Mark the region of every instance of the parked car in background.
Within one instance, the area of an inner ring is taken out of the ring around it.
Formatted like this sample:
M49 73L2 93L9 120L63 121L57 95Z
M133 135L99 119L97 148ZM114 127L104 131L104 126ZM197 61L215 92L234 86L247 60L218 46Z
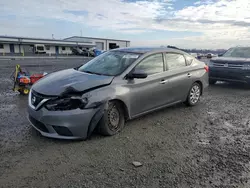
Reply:
M210 53L209 52L206 56L207 58L211 58L219 56L218 55Z
M75 55L80 55L90 57L95 57L95 53L94 53L93 49L84 49L76 48L72 48L72 53Z
M46 54L45 47L45 45L41 44L35 44L34 47L34 53L37 54Z
M209 53L205 56L208 58L212 58L213 56L213 54Z
M197 54L197 59L201 59L201 58L205 57L205 55L200 53Z
M198 54L196 53L190 53L190 55L194 56L192 57L198 58Z
M75 55L84 55L83 49L82 51L80 48L72 48L72 53Z
M95 57L100 56L98 55L102 55L100 54L107 52L105 50L101 50L95 49L94 51Z
M234 47L236 48L231 48L225 53L221 56L216 58L212 58L209 63L209 83L211 84L215 84L217 80L218 81L241 82L250 84L250 47Z
M39 131L42 135L49 137L67 139L85 139L89 137L95 128L103 135L112 135L116 134L123 129L125 121L168 106L183 102L190 106L194 106L198 103L203 91L208 85L208 67L204 64L185 52L179 50L167 48L125 48L123 49L117 49L106 52L93 59L87 63L77 68L64 70L49 74L45 77L37 82L32 86L28 101L28 107L29 119L34 128Z

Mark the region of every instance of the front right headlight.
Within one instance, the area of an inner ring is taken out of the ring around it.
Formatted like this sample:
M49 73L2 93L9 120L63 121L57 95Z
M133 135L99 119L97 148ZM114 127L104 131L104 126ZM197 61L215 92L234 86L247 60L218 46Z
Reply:
M245 63L242 68L244 70L250 70L250 64L247 64Z
M59 98L50 100L46 102L45 107L47 109L50 111L62 111L78 109L83 109L86 105L88 103L88 99L86 98L71 96L72 97Z

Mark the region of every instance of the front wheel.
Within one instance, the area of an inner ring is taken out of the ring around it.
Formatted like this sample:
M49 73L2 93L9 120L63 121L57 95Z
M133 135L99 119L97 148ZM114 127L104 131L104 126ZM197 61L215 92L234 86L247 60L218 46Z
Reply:
M124 110L120 102L112 101L108 103L108 107L109 108L105 109L104 114L99 123L99 133L106 136L111 136L116 134L122 130L124 126L125 123Z
M26 95L28 95L30 90L28 88L24 88L23 90L23 94Z
M195 106L199 101L201 94L201 89L202 89L200 84L196 82L191 86L191 88L187 97L186 102L185 100L186 105L191 106Z
M28 89L30 88L23 87L21 88L18 89L18 90L21 95L28 95L30 90Z

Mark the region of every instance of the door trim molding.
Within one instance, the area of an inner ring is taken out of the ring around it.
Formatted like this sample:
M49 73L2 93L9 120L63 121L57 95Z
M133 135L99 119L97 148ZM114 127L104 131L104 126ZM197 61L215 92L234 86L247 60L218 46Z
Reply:
M175 102L174 102L163 105L149 110L143 112L135 115L130 118L131 119L138 118L136 117L142 116L151 112L165 108L170 106L183 102L180 100Z

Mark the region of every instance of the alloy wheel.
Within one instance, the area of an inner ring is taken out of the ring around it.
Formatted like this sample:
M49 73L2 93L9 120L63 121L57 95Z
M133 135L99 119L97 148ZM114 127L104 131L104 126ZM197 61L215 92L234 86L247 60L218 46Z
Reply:
M194 85L191 89L190 94L190 102L193 104L197 103L200 97L201 91L199 86L198 85Z

